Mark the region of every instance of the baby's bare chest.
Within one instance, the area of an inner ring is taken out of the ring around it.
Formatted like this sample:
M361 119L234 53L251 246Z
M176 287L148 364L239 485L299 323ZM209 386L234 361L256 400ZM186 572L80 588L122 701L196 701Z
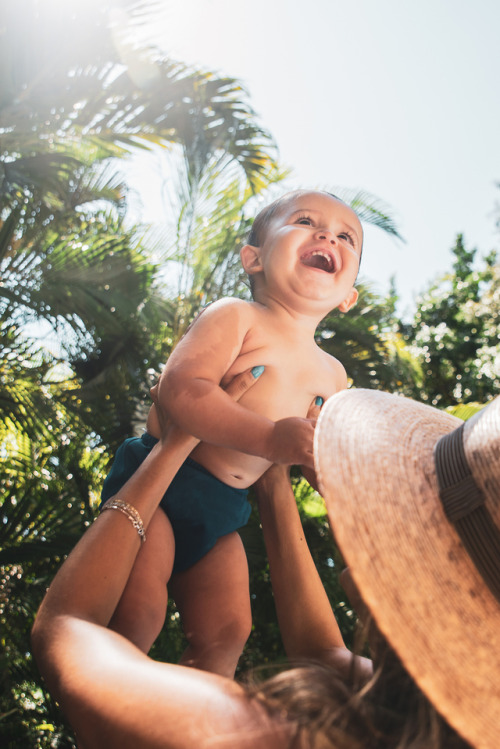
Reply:
M247 339L244 343L240 352L226 376L225 381L246 370L258 366L264 366L264 371L256 383L240 400L241 404L274 420L291 416L305 416L314 398L319 395L325 399L335 392L335 371L334 360L319 349L313 340L309 345L300 345L291 338L286 339L279 336L256 335Z

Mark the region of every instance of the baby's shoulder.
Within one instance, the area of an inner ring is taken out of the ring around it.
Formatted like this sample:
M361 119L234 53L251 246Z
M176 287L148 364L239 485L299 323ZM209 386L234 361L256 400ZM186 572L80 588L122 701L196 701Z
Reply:
M239 321L244 323L253 316L252 303L242 299L227 297L223 297L208 304L200 310L190 325L186 332L189 332L192 328L196 326L196 330L200 331L215 323L219 325L229 324L233 324Z
M199 313L210 317L215 316L237 313L242 315L247 314L252 314L254 311L254 303L250 301L234 297L223 297L209 304Z
M211 303L202 309L188 327L183 337L183 345L197 341L207 341L216 336L219 342L221 336L228 342L237 340L241 342L247 336L249 331L257 327L257 318L253 303L242 299L228 297L219 299Z

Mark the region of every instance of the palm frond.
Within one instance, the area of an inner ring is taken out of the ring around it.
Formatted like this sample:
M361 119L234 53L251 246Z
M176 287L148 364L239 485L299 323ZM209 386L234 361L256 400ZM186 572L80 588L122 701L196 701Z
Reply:
M345 202L355 211L361 221L375 226L387 233L404 242L405 241L400 233L395 220L391 214L393 213L390 207L377 197L365 190L356 190L339 187L331 191Z
M0 423L0 440L4 435L4 430L14 427L22 434L28 433L42 437L49 433L49 425L57 421L57 410L56 405L48 394L44 384L46 374L54 362L43 348L26 339L18 328L3 319L0 323Z

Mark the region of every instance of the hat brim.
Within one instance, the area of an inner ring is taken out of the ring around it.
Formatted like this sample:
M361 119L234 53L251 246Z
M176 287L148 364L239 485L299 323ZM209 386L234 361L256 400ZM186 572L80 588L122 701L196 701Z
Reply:
M438 710L465 739L481 749L497 749L499 740L500 706L500 606L484 583L464 549L456 532L445 517L439 500L433 453L437 439L461 425L461 421L446 413L403 397L370 390L354 389L336 394L326 402L321 412L315 432L315 463L320 489L325 499L332 530L361 595L381 630L422 690Z

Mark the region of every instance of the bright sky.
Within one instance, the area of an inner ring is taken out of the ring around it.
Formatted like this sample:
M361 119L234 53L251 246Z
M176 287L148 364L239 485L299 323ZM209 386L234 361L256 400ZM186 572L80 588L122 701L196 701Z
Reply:
M402 299L400 312L412 307L415 296L426 287L426 282L451 268L450 249L458 232L464 232L467 247L477 247L482 256L499 245L495 224L495 206L500 204L500 92L500 54L499 50L500 2L491 0L266 0L169 0L161 23L157 23L154 42L173 57L242 79L263 125L271 131L279 146L282 162L293 169L294 184L309 187L345 187L366 189L390 205L407 242L404 246L374 229L367 231L362 270L363 277L374 282L377 291L386 292L393 274Z

